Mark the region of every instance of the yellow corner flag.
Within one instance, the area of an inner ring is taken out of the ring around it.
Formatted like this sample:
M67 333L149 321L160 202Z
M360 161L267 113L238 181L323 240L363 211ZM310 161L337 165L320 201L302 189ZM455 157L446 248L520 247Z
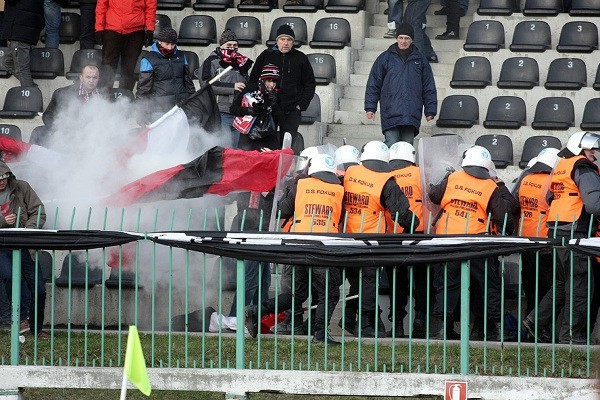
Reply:
M132 384L134 384L144 395L149 396L151 392L151 387L148 375L146 370L146 366L140 341L136 326L130 326L127 343L126 354L124 364L124 378L126 376ZM124 388L126 382L124 379Z

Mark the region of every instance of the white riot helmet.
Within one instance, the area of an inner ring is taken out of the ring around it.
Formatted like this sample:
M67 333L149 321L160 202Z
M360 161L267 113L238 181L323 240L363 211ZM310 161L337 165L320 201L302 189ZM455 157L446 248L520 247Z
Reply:
M389 149L386 144L380 141L370 141L364 145L361 156L360 161L373 160L377 160L387 162L389 162L390 154Z
M407 142L401 141L393 144L390 148L390 160L402 160L410 162L414 164L415 162L415 154L416 152L414 146Z
M479 145L475 145L465 151L461 165L462 167L473 166L484 167L482 168L488 169L491 161L491 155L489 151L485 148Z
M544 149L540 152L536 158L538 162L542 163L546 165L553 169L558 162L560 158L558 155L559 151L558 149L549 147Z
M344 145L340 147L335 151L335 162L337 166L345 166L348 164L360 164L360 153L356 147L349 145Z
M495 165L491 157L485 161L486 166L485 167L488 171L491 178L496 178L497 176Z
M313 146L306 148L299 154L300 158L297 163L296 170L300 171L301 170L305 169L311 159L318 154L319 154L319 150L316 146Z
M334 174L336 173L336 164L334 159L331 155L327 154L318 154L311 158L310 165L308 170L308 174L311 175L318 172L330 172Z
M569 138L566 146L569 151L575 155L579 155L582 150L598 149L600 146L599 142L600 138L598 134L593 133L589 132L581 131L575 133Z

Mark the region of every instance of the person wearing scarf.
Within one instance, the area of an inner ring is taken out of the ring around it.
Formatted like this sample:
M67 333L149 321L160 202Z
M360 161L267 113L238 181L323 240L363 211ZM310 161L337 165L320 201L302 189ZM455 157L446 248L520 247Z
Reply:
M231 145L234 149L238 147L239 137L239 132L232 126L235 116L229 112L230 108L233 103L236 91L244 91L249 75L249 71L253 64L253 61L239 52L238 47L238 39L235 33L229 29L225 29L220 38L219 45L203 62L200 79L204 82L206 82L229 66L234 68L220 78L220 80L212 84L212 88L221 114L221 128L225 146Z

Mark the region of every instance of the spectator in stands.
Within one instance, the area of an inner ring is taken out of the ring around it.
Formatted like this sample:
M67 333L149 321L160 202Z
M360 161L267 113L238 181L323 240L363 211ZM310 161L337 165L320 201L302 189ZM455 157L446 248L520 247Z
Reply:
M79 0L80 14L80 49L93 49L96 43L95 32L95 12L97 0Z
M348 167L343 180L345 193L344 204L344 210L346 221L346 233L386 233L386 211L397 217L397 223L406 230L410 231L413 225L418 226L420 222L419 218L410 209L410 203L392 176L389 161L390 154L389 149L382 141L371 141L364 146L361 156L361 164ZM383 328L375 309L376 297L376 272L379 267L363 267L362 272L362 294L361 311L362 318L357 324L356 315L358 308L358 300L347 302L345 313L345 328L357 336L368 337L375 337L377 323ZM347 268L346 275L351 285L349 295L355 295L359 293L359 268ZM378 337L385 337L385 330L379 328ZM378 315L382 312L377 310Z
M5 68L18 79L21 86L35 86L30 69L30 51L37 43L39 39L41 31L44 27L44 3L39 0L10 0L5 2L4 15L1 38L6 39L9 52L5 60Z
M387 10L388 20L387 24L388 30L383 37L386 38L396 38L396 28L402 23L403 17L403 0L387 0L388 8Z
M571 239L588 238L590 228L593 236L597 228L597 222L593 223L594 216L600 215L600 177L595 160L595 151L600 148L600 135L588 132L577 132L570 137L565 148L558 153L561 158L556 165L551 176L548 198L550 205L547 219L548 237L560 239L566 242ZM549 290L540 303L538 309L539 333L551 328L554 305L557 311L564 306L558 333L560 343L586 344L588 340L587 333L588 289L593 296L593 282L588 281L588 258L578 252L571 252L567 247L558 247L556 250L557 258L555 287ZM522 323L531 335L535 334L535 314L531 312ZM539 340L546 341L542 335Z
M313 69L306 55L293 47L295 38L294 32L289 25L285 24L279 27L276 34L276 44L271 48L266 49L258 56L249 80L254 86L249 89L253 91L258 90L254 84L258 81L263 67L268 64L273 64L278 67L281 75L278 97L280 106L285 116L283 123L279 126L280 140L283 140L283 132L291 132L293 139L292 148L296 148L293 142L297 140L298 129L301 119L301 112L307 109L315 93L315 81Z
M101 83L100 88L113 88L115 75L120 59L121 63L119 88L133 90L135 84L134 69L143 45L148 46L152 45L156 16L157 0L98 0L96 8L95 23L96 39L99 44L103 45L102 52Z
M249 75L249 71L254 62L247 57L243 56L238 50L238 39L235 33L227 28L221 35L219 42L219 46L204 60L202 67L201 80L204 82L208 81L229 66L234 68L211 85L216 96L217 102L221 116L221 122L223 134L225 138L232 137L232 147L237 148L240 136L239 133L232 125L236 114L230 112L230 108L234 102L234 97L236 93L244 91Z
M282 218L295 218L291 230L297 232L338 232L342 216L342 203L344 196L344 190L336 174L336 167L334 159L331 155L320 154L312 158L308 171L308 177L297 180L295 185L289 186L277 206ZM312 284L315 288L318 301L314 324L314 335L312 341L316 343L326 343L330 345L340 345L329 334L329 323L334 310L339 300L341 280L339 269L334 267L321 267L295 266L295 291L281 293L277 299L272 298L262 304L261 314L274 313L277 305L279 310L285 310L291 308L294 302L294 325L302 325L303 313L302 305L308 298L310 277L312 271ZM247 327L251 335L255 338L258 328L258 317L257 306L251 305L246 308Z
M437 234L486 234L491 224L497 227L506 226L506 232L512 232L514 228L514 216L518 209L518 203L499 178L490 176L495 174L489 151L481 146L472 146L463 155L462 170L450 173L438 184L430 188L429 197L432 202L441 206L441 212L434 222ZM485 274L487 269L487 311L488 325L487 340L501 340L500 290L501 286L497 259L491 258L470 259L471 291L471 300L472 310L475 316L471 336L472 340L482 340L485 335L484 330L483 309L486 278ZM448 339L458 338L453 328L455 312L459 303L461 262L450 262L435 267L434 287L435 291L435 302L432 314L435 319L433 323L433 338L442 339L445 333ZM446 322L444 325L444 312L446 312ZM488 224L488 217L491 213L491 220Z
M45 31L45 48L59 48L60 38L61 8L60 2L57 0L44 0Z
M459 31L460 21L461 15L464 15L460 5L460 0L446 0L444 8L442 8L446 10L447 19L446 24L446 31L441 34L436 36L436 40L454 40L459 39ZM466 13L466 7L464 10Z
M431 3L431 0L408 0L405 12L404 21L413 27L414 33L413 43L425 56L430 63L438 63L438 58L431 44L431 42L426 32L426 15L428 8Z
M438 10L434 11L434 15L444 15L444 16L448 15L447 1L445 0L441 0L440 2L441 8ZM469 0L459 0L460 14L461 17L464 17L468 8L469 4Z
M187 98L196 91L193 81L193 73L189 68L185 54L177 48L177 32L169 27L164 27L159 33L157 41L153 43L151 50L141 60L136 97L143 105L140 109L144 114L141 118L146 122L153 122L174 106Z
M423 111L426 117L427 121L431 121L437 113L437 93L433 73L428 61L421 51L412 44L414 33L413 26L403 22L397 29L397 43L392 45L376 59L371 69L366 87L364 107L368 119L374 120L378 102L381 108L381 126L385 139L385 143L389 146L399 141L413 143L414 137L418 135Z
M42 228L46 219L44 206L34 190L26 181L18 180L4 162L0 162L0 228ZM49 335L42 331L44 316L46 293L43 275L39 264L36 282L36 267L29 250L23 249L21 253L21 274L22 278L21 291L21 315L20 332L23 333L29 330L42 339L48 339ZM9 296L12 291L12 249L2 249L0 253L0 284L4 286ZM33 297L37 290L37 298Z

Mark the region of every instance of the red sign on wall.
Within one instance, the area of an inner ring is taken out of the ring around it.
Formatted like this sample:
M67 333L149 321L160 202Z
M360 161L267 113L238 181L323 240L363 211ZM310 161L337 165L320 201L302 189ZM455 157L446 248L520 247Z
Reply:
M445 381L445 389L444 400L467 400L467 382L453 381Z

